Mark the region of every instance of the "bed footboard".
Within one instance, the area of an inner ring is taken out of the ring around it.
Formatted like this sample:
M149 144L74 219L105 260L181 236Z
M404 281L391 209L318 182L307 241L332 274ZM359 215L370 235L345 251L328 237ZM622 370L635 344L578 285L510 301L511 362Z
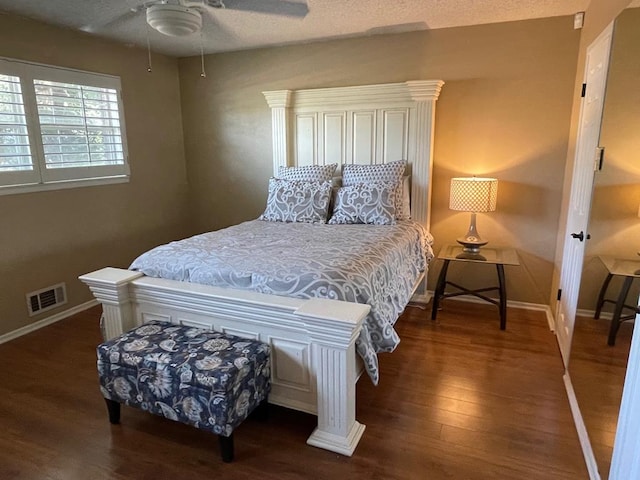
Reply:
M355 420L356 383L358 376L355 342L369 309L368 305L321 299L304 300L233 289L208 286L148 277L138 272L108 267L82 276L80 280L87 284L96 298L103 306L102 329L105 339L110 339L129 329L151 320L159 320L211 329L266 342L272 346L272 391L269 402L318 415L318 425L306 442L311 445L345 455L352 455L366 427Z

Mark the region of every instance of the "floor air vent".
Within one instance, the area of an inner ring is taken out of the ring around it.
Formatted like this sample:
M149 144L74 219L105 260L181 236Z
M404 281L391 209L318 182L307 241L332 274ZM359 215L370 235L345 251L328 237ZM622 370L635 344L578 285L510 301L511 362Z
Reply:
M66 303L66 287L64 283L62 283L35 292L27 293L27 303L30 316L41 313Z

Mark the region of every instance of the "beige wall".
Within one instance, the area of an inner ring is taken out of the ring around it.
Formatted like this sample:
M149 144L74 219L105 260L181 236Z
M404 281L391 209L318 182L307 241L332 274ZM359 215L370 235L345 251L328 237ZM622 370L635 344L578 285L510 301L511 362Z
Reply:
M492 244L517 247L523 265L507 269L509 298L527 302L548 304L553 264L580 32L573 29L571 16L548 19L388 35L207 56L207 79L199 78L200 59L190 58L180 60L180 79L188 170L197 230L209 230L257 217L264 207L268 179L272 168L270 111L261 92L265 90L310 88L394 82L416 79L441 79L446 82L437 105L433 194L432 229L438 248L466 232L470 215L448 210L449 181L454 175L494 175L500 180L497 212L478 215L478 229ZM451 279L474 276L461 281L473 284L495 284L495 271L487 267L465 272L451 268ZM431 288L435 282L438 264L430 275Z
M109 265L126 267L135 256L152 246L188 234L187 187L182 132L177 60L155 55L153 75L146 72L146 51L116 45L69 30L56 28L9 15L0 15L0 56L121 76L131 171L131 183L125 184L0 196L0 335L56 313L52 311L29 318L24 294L63 281L67 283L69 303L58 310L63 310L91 299L89 290L76 279L78 275Z
M640 260L636 253L640 251L640 221L638 217L640 202L640 131L637 126L640 115L640 89L636 88L640 81L640 8L626 9L616 20L607 85L600 144L605 147L606 154L603 168L596 176L589 227L591 238L587 245L578 307L594 311L598 292L607 272L596 255L606 255ZM638 297L640 286L637 281L629 297L632 304ZM619 288L621 279L617 278L610 287L613 293Z
M0 55L62 66L118 75L122 77L132 174L129 184L6 196L0 196L0 334L29 324L42 317L27 318L24 293L65 280L69 287L70 307L90 299L89 291L76 280L77 275L105 265L126 266L134 256L150 246L191 233L190 216L197 232L218 228L256 217L263 209L271 167L271 114L261 93L265 90L309 88L395 82L411 79L443 79L446 83L437 106L432 227L437 249L465 232L469 215L448 210L447 200L450 177L460 175L493 175L500 179L498 211L479 215L479 230L492 244L516 246L523 265L507 269L510 299L547 304L556 288L558 265L556 246L566 158L571 164L575 123L580 100L572 96L583 73L575 68L583 63L586 46L627 1L592 0L583 32L573 30L571 17L558 18L378 36L207 56L207 79L201 79L199 58L176 60L154 54L154 73L146 73L146 52L117 45L77 33L6 15L0 17ZM452 269L451 279L474 276L476 285L494 281L491 269L468 272ZM185 156L188 160L189 189L185 177ZM438 264L429 275L432 287Z

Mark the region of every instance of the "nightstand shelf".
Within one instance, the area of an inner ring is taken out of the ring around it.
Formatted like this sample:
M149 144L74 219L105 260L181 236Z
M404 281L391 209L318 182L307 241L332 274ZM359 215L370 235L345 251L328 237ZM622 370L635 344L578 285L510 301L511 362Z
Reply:
M481 249L479 254L466 254L460 245L451 244L443 247L437 257L444 262L439 274L438 279L434 293L431 318L435 321L441 300L462 295L472 295L494 305L498 306L500 314L500 329L505 330L507 314L506 308L507 299L504 269L504 265L518 266L520 264L515 249L511 248L499 248L485 247ZM492 264L496 266L498 281L498 286L494 286L471 290L465 287L446 280L449 266L451 261L478 264ZM498 301L483 294L495 290L500 293ZM445 292L448 285L458 290L454 292Z

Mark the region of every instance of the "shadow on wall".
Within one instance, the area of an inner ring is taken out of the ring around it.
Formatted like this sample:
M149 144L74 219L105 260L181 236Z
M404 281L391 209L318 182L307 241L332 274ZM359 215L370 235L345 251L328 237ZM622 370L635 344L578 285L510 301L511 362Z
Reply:
M499 178L497 210L493 212L478 214L478 229L481 235L489 241L488 247L495 246L516 248L521 262L520 266L507 268L507 289L511 292L510 299L528 303L547 304L550 293L550 281L553 270L553 261L555 252L549 249L547 245L553 245L557 235L556 230L544 227L549 224L550 213L555 212L555 224L557 224L559 212L554 206L558 204L560 193L544 186L519 183L506 180L510 176L521 177L522 165L516 165L516 174L509 171L479 173L478 176ZM455 239L465 232L469 224L469 213L448 210L450 184L446 182L435 182L433 194L433 208L440 214L432 218L431 229L435 238L435 254L446 244L455 243ZM450 270L449 278L454 282L462 284L472 289L496 283L494 269L476 269L472 272L464 268ZM451 178L459 176L471 176L467 173L440 169L437 178ZM429 273L429 286L435 285L439 264Z

